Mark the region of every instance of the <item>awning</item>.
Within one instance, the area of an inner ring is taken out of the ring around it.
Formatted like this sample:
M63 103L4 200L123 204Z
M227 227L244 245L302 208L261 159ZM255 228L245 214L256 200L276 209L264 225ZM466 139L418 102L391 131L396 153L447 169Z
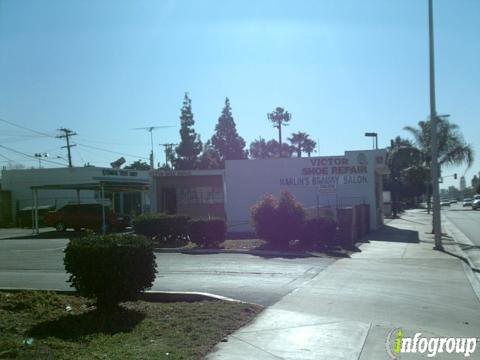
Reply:
M105 191L118 192L132 192L145 191L149 189L149 183L147 182L129 181L125 180L121 182L115 181L102 181L91 183L84 183L62 184L53 184L33 186L30 188L33 190L87 190L98 191L102 189L102 187Z

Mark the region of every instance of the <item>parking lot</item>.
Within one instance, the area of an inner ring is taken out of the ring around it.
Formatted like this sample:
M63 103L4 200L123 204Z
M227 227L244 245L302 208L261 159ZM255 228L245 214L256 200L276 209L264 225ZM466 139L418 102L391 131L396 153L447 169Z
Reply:
M223 254L191 255L175 253L157 253L158 274L152 290L175 291L194 291L207 292L265 305L274 303L304 282L310 279L335 261L331 258L298 258L294 259L277 257L271 258L239 254ZM69 239L15 239L15 240L0 240L0 288L20 288L69 290L68 277L63 268L63 251Z

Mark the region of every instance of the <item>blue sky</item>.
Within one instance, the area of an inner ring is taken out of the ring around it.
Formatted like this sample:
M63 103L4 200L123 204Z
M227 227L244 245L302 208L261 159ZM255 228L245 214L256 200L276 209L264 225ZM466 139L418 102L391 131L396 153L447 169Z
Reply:
M124 1L0 0L0 118L53 136L47 138L0 122L0 144L24 153L47 152L52 158L65 155L61 140L54 138L56 128L67 127L79 133L74 139L79 145L73 149L74 164L82 166L86 161L104 167L119 156L95 148L134 155L126 157L129 162L141 156L147 158L150 150L149 134L131 128L155 125L174 125L154 133L155 143L179 142L179 113L184 92L188 91L191 96L197 131L204 141L211 137L226 96L230 98L238 130L248 143L260 136L268 139L277 137L265 114L281 105L293 114L291 124L283 133L305 131L320 144L320 155L336 155L348 150L371 148L371 140L363 136L365 131L378 131L380 147L385 147L395 135L408 136L403 127L427 118L429 110L428 83L427 1L418 0L228 1ZM451 114L451 120L460 126L466 139L480 155L480 41L480 2L476 0L435 0L437 102L438 112ZM11 159L29 166L39 164L21 155L0 147L1 164ZM467 174L467 180L480 169L478 160ZM451 168L442 172L463 174L464 168ZM156 146L156 160L163 159L162 149ZM447 178L446 185L459 182Z

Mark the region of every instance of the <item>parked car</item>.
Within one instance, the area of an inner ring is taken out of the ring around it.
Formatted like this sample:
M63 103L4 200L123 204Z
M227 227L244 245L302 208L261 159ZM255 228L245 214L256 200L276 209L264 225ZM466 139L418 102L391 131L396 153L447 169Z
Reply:
M473 200L470 198L465 198L463 201L463 207L473 206L472 205Z
M18 227L23 228L28 227L26 228L31 228L32 226L33 212L34 210L32 206L28 206L30 207L25 207L17 211L16 218L16 222ZM55 205L42 205L37 207L38 213L39 226L44 226L44 216L50 211L55 209Z
M54 226L58 232L64 231L69 228L72 228L78 231L82 229L101 230L102 226L102 206L99 204L69 204L55 211L49 212L44 216L44 224L47 226ZM113 212L110 208L106 207L105 212L106 227L110 230L122 230L129 226L130 220L129 216L118 215Z
M472 209L475 210L479 208L480 208L480 195L475 195L472 203Z
M447 206L450 207L450 201L448 200L441 200L440 204L443 208L443 206Z

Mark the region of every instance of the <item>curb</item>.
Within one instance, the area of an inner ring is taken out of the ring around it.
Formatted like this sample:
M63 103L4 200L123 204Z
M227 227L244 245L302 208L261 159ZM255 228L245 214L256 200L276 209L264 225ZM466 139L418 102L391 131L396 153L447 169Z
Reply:
M171 248L154 248L154 252L163 253L177 253L194 255L209 254L240 254L245 255L268 256L297 257L303 257L301 258L312 257L324 257L318 253L310 252L300 252L290 251L292 252L269 250L252 250L230 249L193 249Z
M162 291L147 291L142 293L138 296L138 300L142 300L152 302L189 302L212 301L224 301L240 303L247 303L247 302L214 294L202 292L184 292ZM69 295L75 295L78 293L74 290L43 289L21 288L0 288L0 291L18 292L25 291L50 292L54 292L58 294ZM251 303L257 305L257 304Z
M455 243L455 250L458 254L454 254L445 249L444 252L461 259L468 264L472 271L477 272L475 273L480 273L480 269L474 265L468 256L461 248L457 239L460 235L463 239L459 242L470 245L475 246L467 236L450 221L447 219L444 220L445 229L448 235L452 238ZM452 231L453 228L456 231Z

